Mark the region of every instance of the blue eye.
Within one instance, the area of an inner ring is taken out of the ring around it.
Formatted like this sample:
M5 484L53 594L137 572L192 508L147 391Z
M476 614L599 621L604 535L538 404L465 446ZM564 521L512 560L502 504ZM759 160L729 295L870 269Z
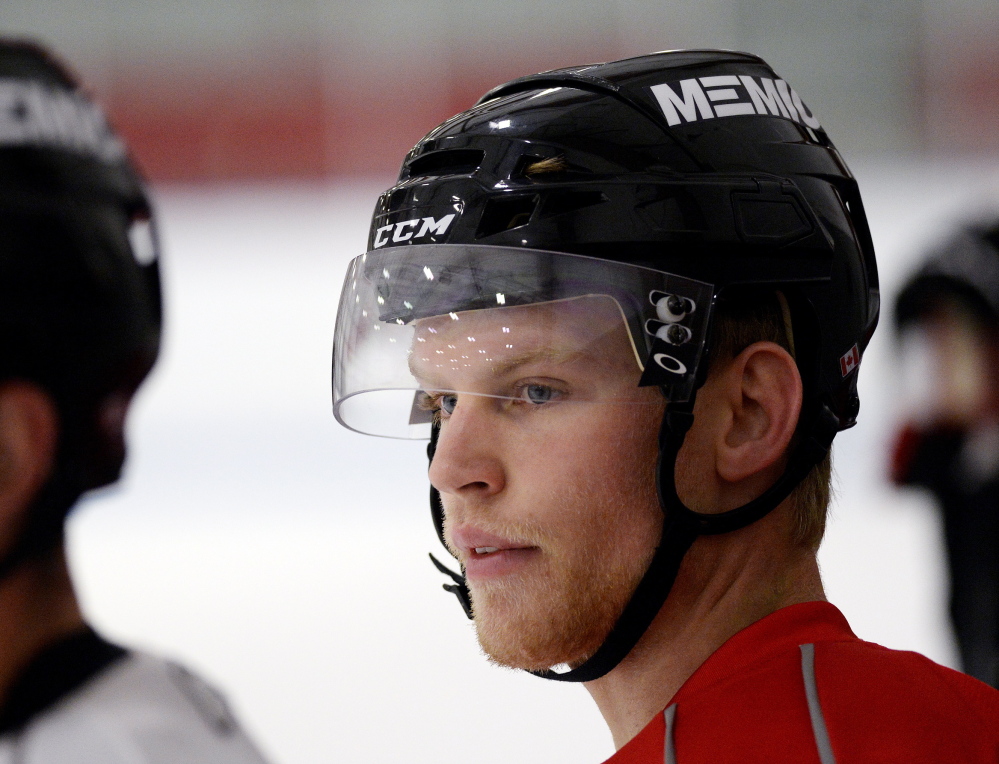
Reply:
M458 396L455 394L442 394L439 399L439 403L440 409L449 415L453 413L458 401Z
M551 401L556 392L551 388L543 385L528 385L525 390L527 398L533 403L538 404L542 404Z

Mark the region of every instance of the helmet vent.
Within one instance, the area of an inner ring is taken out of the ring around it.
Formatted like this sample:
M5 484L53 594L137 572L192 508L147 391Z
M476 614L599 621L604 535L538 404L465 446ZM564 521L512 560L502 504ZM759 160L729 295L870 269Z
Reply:
M531 155L524 155L519 159L512 177L521 177L534 178L538 176L565 173L569 168L564 156L546 157Z
M545 157L526 153L519 158L509 178L513 180L525 180L538 183L553 182L560 181L572 176L593 174L590 169L569 163L563 155Z
M530 221L540 197L536 195L489 199L486 204L476 234L476 238L482 238L526 225Z
M485 151L478 149L454 149L431 152L421 155L410 162L407 169L410 177L453 175L466 175L474 173L480 167L485 155Z

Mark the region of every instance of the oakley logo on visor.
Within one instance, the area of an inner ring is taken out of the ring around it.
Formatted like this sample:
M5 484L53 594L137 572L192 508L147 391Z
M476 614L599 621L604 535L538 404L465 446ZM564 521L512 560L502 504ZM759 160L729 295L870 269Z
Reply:
M661 353L655 353L653 357L654 362L663 369L668 372L679 375L683 375L687 373L687 369L686 365L672 355Z
M439 236L445 233L456 216L454 212L437 220L433 216L400 221L380 227L376 230L373 248L378 248L390 243L401 243L434 235Z
M779 116L812 129L820 129L820 123L801 101L800 97L784 80L744 75L726 75L688 79L650 86L670 126L720 117L747 115Z

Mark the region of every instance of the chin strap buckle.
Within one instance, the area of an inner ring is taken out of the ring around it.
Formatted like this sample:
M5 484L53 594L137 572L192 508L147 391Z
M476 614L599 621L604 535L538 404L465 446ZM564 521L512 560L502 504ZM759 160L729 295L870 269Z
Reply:
M469 590L464 576L453 571L437 559L433 554L429 554L430 559L436 568L442 573L450 577L456 583L452 584L445 584L441 587L446 591L450 592L456 596L460 603L466 615L469 619L473 619L472 607Z

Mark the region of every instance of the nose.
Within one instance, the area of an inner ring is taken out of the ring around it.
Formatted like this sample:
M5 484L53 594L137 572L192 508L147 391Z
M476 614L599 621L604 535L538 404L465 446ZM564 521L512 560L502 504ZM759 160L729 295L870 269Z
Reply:
M429 475L432 485L443 495L465 496L483 498L499 493L505 485L505 476L503 468L501 439L498 432L499 421L492 411L493 401L485 396L463 395L447 420L442 423L434 456L430 466Z

